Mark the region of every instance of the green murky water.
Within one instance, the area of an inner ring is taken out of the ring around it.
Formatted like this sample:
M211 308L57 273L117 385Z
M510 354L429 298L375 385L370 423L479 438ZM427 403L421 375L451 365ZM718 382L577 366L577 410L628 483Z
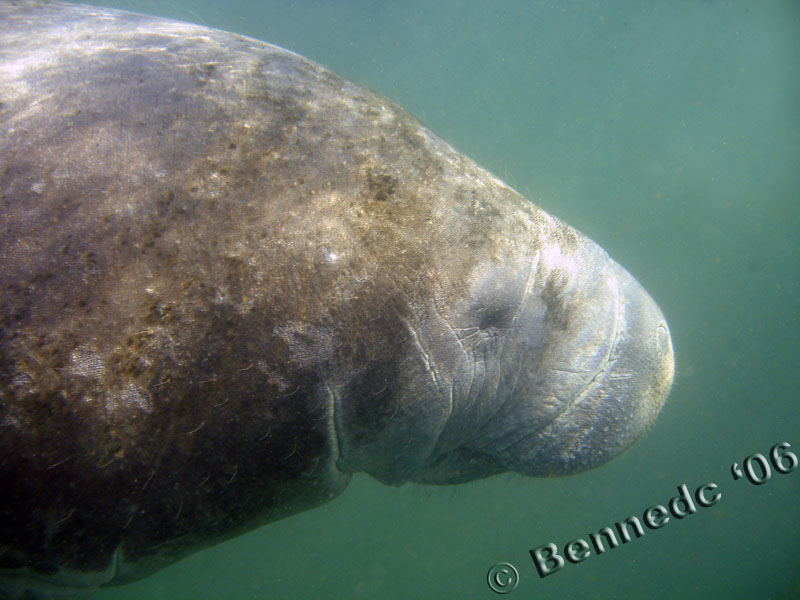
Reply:
M192 557L144 581L97 594L97 599L314 598L494 598L486 582L487 569L499 560L516 564L521 581L508 598L793 598L800 594L800 561L798 557L800 473L777 475L762 487L731 479L730 464L785 440L800 446L800 7L797 2L573 2L429 1L165 2L131 0L104 4L197 22L250 35L292 49L385 94L421 118L446 139L546 209L591 236L643 283L669 319L676 351L677 373L671 398L652 431L625 455L595 471L559 480L536 480L507 475L452 488L387 488L359 475L343 495L327 506L269 526ZM720 502L615 549L540 579L527 550L551 542L560 546L654 505L667 503L683 482L692 490L707 481L719 484Z

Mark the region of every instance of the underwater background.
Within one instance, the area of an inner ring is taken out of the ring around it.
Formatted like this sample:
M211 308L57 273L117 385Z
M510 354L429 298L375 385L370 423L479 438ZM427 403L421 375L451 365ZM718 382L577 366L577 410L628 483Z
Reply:
M138 583L97 593L95 599L430 598L486 599L498 597L487 585L488 568L501 561L516 565L520 580L508 598L800 598L800 468L758 485L731 476L731 465L784 441L800 448L800 2L692 1L546 2L482 0L206 1L98 1L104 5L180 19L241 33L291 49L383 94L415 114L449 142L554 215L587 234L639 279L664 312L673 336L677 369L671 396L651 431L625 454L594 471L558 479L531 479L509 474L454 487L384 487L361 473L341 496L329 504L263 528L193 556ZM553 542L563 556L563 545L671 499L683 483L691 491L710 481L719 485L720 502L605 552L540 579L528 550Z

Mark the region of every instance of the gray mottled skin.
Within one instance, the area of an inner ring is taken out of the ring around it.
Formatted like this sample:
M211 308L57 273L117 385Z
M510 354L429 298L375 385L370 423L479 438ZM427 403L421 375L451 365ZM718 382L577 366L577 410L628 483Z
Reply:
M452 148L393 103L290 52L248 38L187 24L85 6L0 2L0 465L0 595L50 597L139 578L205 546L332 499L345 487L352 472L365 471L384 483L456 483L507 471L533 475L561 475L596 466L621 452L643 434L659 412L672 381L673 359L669 331L658 308L636 281L592 241L539 209Z

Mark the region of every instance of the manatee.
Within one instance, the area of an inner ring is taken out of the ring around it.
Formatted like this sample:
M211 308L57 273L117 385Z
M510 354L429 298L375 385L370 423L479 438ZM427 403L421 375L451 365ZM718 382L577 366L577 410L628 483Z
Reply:
M540 209L463 155L392 102L287 50L242 36L169 20L86 6L22 1L0 5L0 243L2 299L0 313L0 589L5 597L62 597L139 579L193 552L333 499L359 471L387 484L456 484L508 471L533 476L564 475L595 467L627 449L652 424L670 389L674 367L670 333L661 311L636 280L588 238Z

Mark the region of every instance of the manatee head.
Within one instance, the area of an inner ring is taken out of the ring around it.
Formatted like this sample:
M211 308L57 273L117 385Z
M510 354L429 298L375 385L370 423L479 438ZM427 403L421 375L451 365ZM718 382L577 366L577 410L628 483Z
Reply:
M670 332L662 313L643 287L626 271L602 253L584 250L583 257L592 256L590 264L572 262L558 250L541 255L539 268L544 284L536 286L537 277L525 284L531 289L519 300L520 281L503 274L492 283L482 282L475 314L478 335L498 335L502 346L497 383L489 406L470 406L464 411L471 416L452 416L430 461L416 480L432 484L465 481L503 470L534 476L566 475L594 467L610 460L639 439L654 421L666 398L673 379L674 361ZM451 448L450 433L461 443Z
M642 436L660 411L671 386L674 364L670 334L662 313L640 284L616 263L600 255L598 268L582 268L572 274L584 287L564 275L550 277L543 288L528 295L519 307L518 328L511 333L504 350L502 384L497 387L494 406L485 410L486 417L461 446L441 452L417 480L435 483L461 481L497 471L511 471L532 476L564 475L595 467L613 458ZM487 305L480 319L496 328L508 315L497 304L510 299L498 288L493 305Z
M387 403L395 413L382 433L390 443L361 454L348 439L349 424L346 407L339 419L341 463L364 471L389 484L408 480L436 484L464 482L507 471L533 476L565 475L596 467L619 454L640 438L656 418L668 394L673 379L674 359L669 329L659 308L639 283L592 241L524 200L515 206L517 222L526 224L499 238L488 234L486 245L463 262L455 252L445 253L464 290L459 294L441 286L428 308L417 307L416 317L403 319L411 342L400 362L403 370L429 386L394 386L400 398ZM403 423L402 412L413 417L415 423ZM360 455L363 462L348 464L348 459ZM419 408L422 396L428 403Z

